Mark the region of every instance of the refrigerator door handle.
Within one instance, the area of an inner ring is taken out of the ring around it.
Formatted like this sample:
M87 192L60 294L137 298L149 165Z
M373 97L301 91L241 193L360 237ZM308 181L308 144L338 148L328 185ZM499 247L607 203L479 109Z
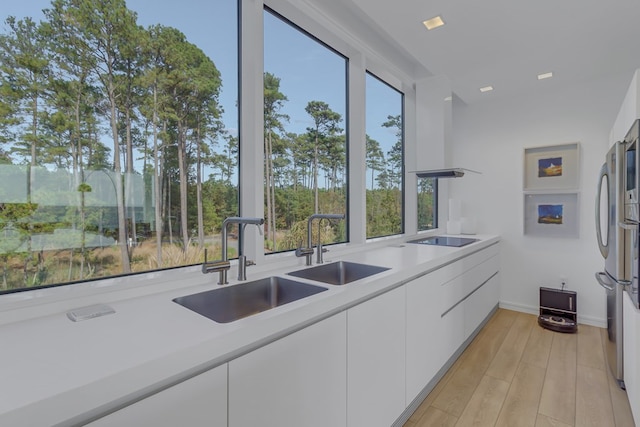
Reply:
M606 282L609 282L609 278L605 272L597 272L596 274L595 272L595 277L599 284L608 291L612 292L615 290L613 286L611 286Z
M638 228L638 224L633 222L626 221L624 222L620 222L619 221L618 226L626 230L637 230Z
M595 275L596 279L600 285L608 291L613 292L615 289L615 284L620 285L624 290L628 286L632 285L631 281L624 280L614 281L604 272L596 272ZM612 285L609 283L614 282Z
M595 209L596 235L599 249L603 257L606 259L609 251L608 242L604 243L602 238L601 221L600 209L601 207L602 185L605 178L609 179L608 174L607 164L605 163L600 170L597 187ZM611 198L607 184L607 199ZM607 207L609 204L609 200L607 200ZM609 214L608 210L606 214ZM607 223L610 221L607 219ZM608 235L607 238L608 241Z

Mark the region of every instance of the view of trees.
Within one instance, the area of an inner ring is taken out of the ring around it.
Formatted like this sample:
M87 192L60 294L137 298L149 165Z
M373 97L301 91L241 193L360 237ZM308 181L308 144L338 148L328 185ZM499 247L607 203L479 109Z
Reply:
M237 186L233 181L237 164L237 139L225 131L220 119L222 109L218 100L222 83L221 76L213 61L177 29L160 25L144 28L137 24L137 14L127 8L124 0L53 0L44 13L46 19L38 23L27 17L20 20L8 16L5 23L8 31L0 36L0 158L3 164L2 174L19 188L5 189L0 202L2 280L0 290L85 279L197 262L206 236L216 233L224 217L237 214ZM138 244L148 240L146 249ZM207 180L205 170L212 171Z
M143 27L123 0L52 0L43 20L5 18L5 32L0 34L0 178L4 184L0 189L0 291L63 283L202 262L205 247L212 257L220 257L220 227L225 217L238 215L238 137L223 125L220 96L224 79L215 62L176 28L159 24ZM264 225L265 252L287 251L306 243L306 219L313 213L346 213L347 187L347 147L345 118L324 101L310 98L298 113L306 118L306 130L294 133L285 110L291 94L284 93L280 75L264 72ZM377 124L395 134L395 143L387 151L371 136L366 139L367 197L367 237L402 233L403 124L401 115L394 114ZM347 241L347 221L325 222L314 228L314 241L339 242Z

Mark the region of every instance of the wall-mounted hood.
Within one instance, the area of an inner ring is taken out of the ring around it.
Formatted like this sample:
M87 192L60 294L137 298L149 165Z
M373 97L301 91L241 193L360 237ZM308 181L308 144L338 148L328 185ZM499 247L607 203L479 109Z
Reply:
M464 176L465 172L470 172L480 174L480 172L474 171L469 169L459 168L445 168L443 169L438 169L419 171L414 171L411 173L415 173L417 177L422 178L455 178Z

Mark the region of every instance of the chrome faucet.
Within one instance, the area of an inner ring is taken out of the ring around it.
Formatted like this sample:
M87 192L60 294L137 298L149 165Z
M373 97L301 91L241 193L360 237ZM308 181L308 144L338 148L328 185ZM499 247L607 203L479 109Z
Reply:
M318 231L317 254L317 258L316 262L319 264L323 264L323 252L327 251L322 246L320 231L320 224L323 219L331 220L332 219L345 219L345 214L313 214L308 218L307 229L307 248L297 248L295 254L298 257L306 256L306 265L308 266L312 265L312 258L314 251L312 244L312 223L314 219L318 219Z
M265 223L263 218L233 217L227 217L222 224L222 259L217 261L207 262L205 249L205 261L202 267L203 273L219 272L219 285L223 285L228 283L227 278L227 271L230 267L227 251L228 245L228 234L227 229L229 224L234 223L239 225L238 262L238 280L246 280L246 265L254 265L254 261L247 261L246 257L243 252L244 242L244 229L247 224L252 224L257 226L261 235L263 230L259 226Z
M230 267L230 263L227 259L212 261L207 261L207 250L205 247L204 254L204 261L202 265L202 273L204 274L216 272L219 272L220 276L219 283L217 284L223 284L226 280L226 272Z
M238 259L238 280L246 280L246 269L247 265L253 265L256 263L247 260L244 254L244 229L247 224L252 224L257 226L260 233L262 236L262 230L260 226L265 223L263 218L235 217L228 217L223 221L222 228L222 254L223 260L228 260L227 249L227 226L232 223L239 224ZM228 283L226 279L226 269L223 273L221 270L220 283L218 284L224 284Z

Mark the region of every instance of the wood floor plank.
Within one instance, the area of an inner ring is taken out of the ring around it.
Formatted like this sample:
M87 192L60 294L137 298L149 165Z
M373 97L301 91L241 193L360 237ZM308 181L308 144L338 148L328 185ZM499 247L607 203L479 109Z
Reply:
M535 427L573 427L572 425L568 424L562 422L546 416L542 414L538 414L536 421Z
M462 356L460 364L448 383L436 398L432 404L435 407L457 417L461 415L470 399L500 347L509 329L509 322L497 321L499 322L488 323L486 331L469 345ZM518 314L502 314L501 319L514 319Z
M496 426L505 427L531 427L535 426L536 420L545 374L545 369L537 366L524 363L520 363L517 371L514 377L497 421Z
M451 367L443 376L433 389L412 415L410 419L417 422L423 415L426 410L430 407L434 400L438 397L440 393L445 387L447 385L462 362L462 358L459 357L453 364Z
M505 381L511 382L516 371L529 337L533 324L529 315L520 312L516 318L489 367L486 374Z
M494 426L509 389L509 382L486 375L484 375L471 399L458 420L456 427L475 426Z
M602 348L603 346L601 335L601 328L588 325L579 325L577 336L578 343L577 362L580 365L591 367L597 369L604 370L605 368L604 352L598 350Z
M576 382L577 336L573 334L554 333L549 360L540 401L539 412L542 414L570 425L574 424L575 416Z
M634 427L633 420L626 392L618 387L608 369L604 355L605 329L580 325L578 334L565 334L549 331L538 326L536 316L499 309L407 422L405 427L416 427L462 425L529 427L603 426ZM509 371L513 359L517 359L522 343L518 338L527 327L525 320L530 321L531 327L518 364L510 383L494 377ZM502 381L501 386L507 383L508 389L496 413L495 407L505 389L487 386L488 381ZM505 353L517 353L506 357Z
M607 367L607 369L605 370L610 393L615 424L618 427L633 427L635 426L628 398L626 391L620 388L616 380Z
M492 318L486 323L488 324L484 327L488 330L495 328L510 328L513 323L519 314L518 312L510 310L502 309L498 309Z
M456 425L458 418L445 412L431 406L427 410L419 420L415 423L415 427L452 427Z
M577 370L576 395L576 417L575 421L576 425L588 427L615 427L610 395L608 381L605 370L593 368L588 366L578 365Z
M525 363L540 367L546 369L549 357L554 332L537 325L537 318L534 317L534 322L536 323L532 329L526 346L521 361Z

